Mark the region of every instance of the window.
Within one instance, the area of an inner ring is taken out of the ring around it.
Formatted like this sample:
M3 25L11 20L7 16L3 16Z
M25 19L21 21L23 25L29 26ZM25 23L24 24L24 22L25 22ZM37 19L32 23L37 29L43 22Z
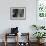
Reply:
M40 17L46 17L46 0L38 0L37 3L37 15Z

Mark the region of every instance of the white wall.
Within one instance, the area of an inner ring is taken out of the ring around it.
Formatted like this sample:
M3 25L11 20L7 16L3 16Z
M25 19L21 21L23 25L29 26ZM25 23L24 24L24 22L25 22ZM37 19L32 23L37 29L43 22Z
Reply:
M13 27L17 27L15 26L19 27L19 31L22 32L30 32L31 36L32 35L32 31L33 32L31 28L32 23L33 24L36 24L36 0L0 0L0 34L4 33L7 29ZM26 7L26 20L10 20L10 8L13 7ZM7 33L9 31L8 29Z
M18 0L20 1L16 0L6 0L8 1L4 0L2 3L2 0L0 0L0 31L1 29L0 33L4 32L4 29L14 27L18 26L20 30L18 31L23 32L28 32L32 30L29 30L29 28L32 24L36 24L36 0L31 0L33 1L29 0L30 1L26 0ZM10 8L13 7L26 7L26 20L10 20Z

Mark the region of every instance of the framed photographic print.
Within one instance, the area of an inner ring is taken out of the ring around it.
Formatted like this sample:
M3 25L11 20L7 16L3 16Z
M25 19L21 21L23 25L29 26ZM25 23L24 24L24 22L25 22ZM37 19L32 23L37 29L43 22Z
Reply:
M26 8L24 7L11 7L10 10L10 19L13 20L19 20L20 19L21 20L26 19Z

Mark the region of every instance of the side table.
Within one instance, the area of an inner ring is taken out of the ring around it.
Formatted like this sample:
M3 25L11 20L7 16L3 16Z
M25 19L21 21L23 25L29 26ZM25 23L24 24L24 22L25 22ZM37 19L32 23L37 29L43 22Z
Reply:
M8 42L7 43L7 38L11 38L9 37L11 36L16 36L16 40L15 38L16 42L16 45L14 46L18 46L18 33L13 34L7 33L5 35L5 46L7 46ZM8 37L6 36L10 36Z

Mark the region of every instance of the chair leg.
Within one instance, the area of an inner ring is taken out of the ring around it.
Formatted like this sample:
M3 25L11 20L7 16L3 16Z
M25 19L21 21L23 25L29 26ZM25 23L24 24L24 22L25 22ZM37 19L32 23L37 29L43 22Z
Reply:
M5 34L5 40L4 43L5 41L5 46L7 46L7 34Z
M7 42L5 41L4 45L5 43L5 46L7 46Z

